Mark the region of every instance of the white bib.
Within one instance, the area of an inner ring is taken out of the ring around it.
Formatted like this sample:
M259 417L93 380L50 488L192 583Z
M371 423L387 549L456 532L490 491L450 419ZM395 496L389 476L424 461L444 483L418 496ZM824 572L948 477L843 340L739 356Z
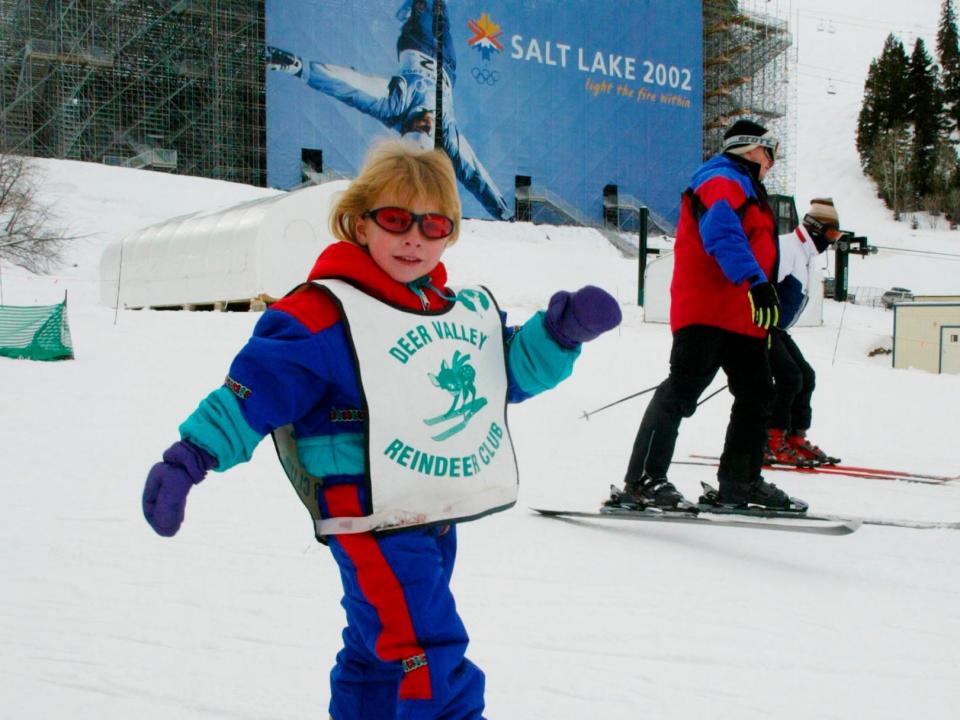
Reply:
M518 476L516 461L506 422L507 378L501 316L492 295L484 287L455 290L458 300L442 313L413 311L386 304L340 280L313 281L331 294L340 306L357 365L366 422L366 461L372 511L370 516L321 519L316 516L316 535L322 536L472 519L511 507L517 500Z

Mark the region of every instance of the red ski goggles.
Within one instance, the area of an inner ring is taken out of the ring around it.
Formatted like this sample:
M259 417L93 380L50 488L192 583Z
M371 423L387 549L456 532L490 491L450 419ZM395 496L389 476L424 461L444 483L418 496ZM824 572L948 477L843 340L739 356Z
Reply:
M381 229L394 234L402 234L407 232L416 221L423 236L430 240L437 240L445 238L452 234L455 224L453 219L440 213L434 213L416 214L404 208L391 206L386 206L365 211L361 217L372 219Z

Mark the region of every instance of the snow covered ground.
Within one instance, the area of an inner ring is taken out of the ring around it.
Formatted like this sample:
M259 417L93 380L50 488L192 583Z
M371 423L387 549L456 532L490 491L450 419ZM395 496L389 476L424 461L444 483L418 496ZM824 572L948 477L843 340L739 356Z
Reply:
M553 392L511 409L510 426L520 459L521 498L513 510L462 527L454 590L472 640L469 656L488 673L488 718L516 720L749 718L953 718L960 701L960 531L864 527L849 537L822 537L726 528L567 522L533 516L532 504L591 509L622 476L646 397L628 401L584 421L581 414L662 380L671 343L667 326L645 324L636 298L636 267L590 230L469 221L462 240L445 257L455 284L484 281L516 322L524 320L557 289L597 283L621 297L623 326L587 346L572 379ZM221 378L258 316L244 313L116 312L98 304L97 271L101 248L129 230L172 215L243 201L274 191L65 161L47 161L48 193L75 231L89 236L72 248L68 265L52 277L34 277L4 263L0 269L5 304L56 303L68 288L76 361L46 364L0 359L0 588L0 719L70 717L88 719L325 718L330 669L343 621L336 565L312 539L311 526L267 442L248 464L209 478L191 493L186 524L172 541L154 535L139 514L145 472L175 438L177 425ZM818 372L813 439L848 462L949 474L959 473L960 377L891 370L889 356L866 353L891 344L892 312L826 301L824 326L795 330L795 337ZM823 81L800 76L798 200L833 194L844 224L885 248L921 249L960 255L960 233L893 223L859 173L851 135L867 63L883 46L882 19L935 29L940 3L847 0L833 34L816 31L817 13L800 12L800 61L860 79L827 96ZM960 483L947 486L771 473L769 477L821 512L960 521ZM851 263L850 287L901 285L922 293L960 292L958 260L888 251ZM707 402L682 428L676 457L719 451L730 404L726 393ZM670 476L691 497L712 469L677 465ZM838 4L807 0L792 7L828 12Z

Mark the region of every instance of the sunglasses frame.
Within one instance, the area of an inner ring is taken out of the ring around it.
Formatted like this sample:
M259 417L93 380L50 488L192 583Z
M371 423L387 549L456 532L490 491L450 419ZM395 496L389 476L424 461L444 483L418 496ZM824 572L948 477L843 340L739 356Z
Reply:
M429 241L443 240L451 236L456 228L456 223L454 219L439 212L434 212L418 214L399 206L383 206L367 210L360 216L366 219L370 219L379 227L386 232L397 235L401 235L409 231L414 224L418 225L421 235ZM383 226L376 216L383 210L397 210L408 214L411 219L409 224L402 230L396 230ZM450 222L450 231L443 236L435 237L427 234L423 222L425 218L438 217L443 218Z

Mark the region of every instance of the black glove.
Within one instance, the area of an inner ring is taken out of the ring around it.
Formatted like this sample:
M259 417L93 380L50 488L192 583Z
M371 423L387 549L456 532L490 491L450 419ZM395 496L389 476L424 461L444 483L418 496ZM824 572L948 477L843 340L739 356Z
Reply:
M750 301L753 323L759 327L766 330L776 326L779 320L779 302L775 288L770 282L764 281L752 286L748 291L748 297Z

